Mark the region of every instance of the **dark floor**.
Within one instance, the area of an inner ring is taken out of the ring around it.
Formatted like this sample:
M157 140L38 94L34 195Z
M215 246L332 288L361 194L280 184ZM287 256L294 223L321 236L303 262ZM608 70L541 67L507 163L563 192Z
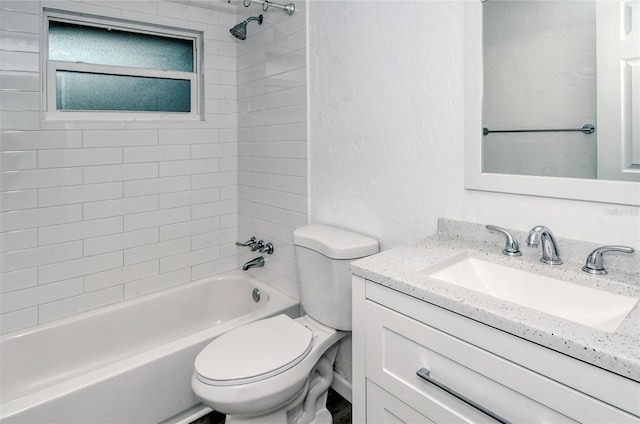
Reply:
M332 389L329 390L327 402L327 407L333 417L333 424L351 424L352 413L351 412L351 403L346 400ZM223 424L225 420L225 415L214 411L191 423L192 424Z

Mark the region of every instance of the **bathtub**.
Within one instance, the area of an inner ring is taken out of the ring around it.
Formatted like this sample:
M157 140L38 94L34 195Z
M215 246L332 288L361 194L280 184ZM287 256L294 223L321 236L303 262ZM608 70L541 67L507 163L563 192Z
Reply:
M238 270L223 274L44 325L8 334L0 339L0 423L8 423L149 423L172 422L189 410L198 409L199 401L192 392L190 383L195 357L214 338L233 328L248 322L282 313L295 317L300 312L297 301ZM261 294L259 302L253 301L252 292L257 287Z

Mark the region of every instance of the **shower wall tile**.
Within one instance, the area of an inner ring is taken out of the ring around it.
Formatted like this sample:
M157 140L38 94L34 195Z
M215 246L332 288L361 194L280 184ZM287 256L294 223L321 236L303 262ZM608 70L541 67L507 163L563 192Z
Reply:
M24 230L6 232L0 233L0 252L5 252L9 251L20 250L36 247L38 242L37 231L36 229L30 229Z
M220 160L216 158L212 159L199 159L180 161L161 162L159 172L161 177L169 176L188 175L205 173L218 172L220 169Z
M83 131L82 147L105 147L128 146L154 145L158 144L158 132L155 130L121 130L117 131L117 136L114 131L96 130Z
M181 223L165 225L160 227L160 240L163 241L179 238L194 236L199 234L218 230L220 227L220 217L210 217L212 218L199 219ZM195 244L196 237L192 237L192 249L198 249Z
M180 270L158 275L154 277L143 279L124 284L124 295L125 299L128 299L155 292L159 290L172 288L192 281L191 268L185 268Z
M40 323L44 323L101 307L113 304L123 300L123 287L117 286L93 292L86 293L56 301L51 302L44 304L38 305L38 315Z
M6 171L28 169L33 169L37 168L37 156L36 152L28 151L22 151L20 152L4 152L0 153L0 169Z
M2 171L2 180L0 183L0 190L6 191L70 185L82 184L82 168L61 168L59 169L27 170L19 171Z
M240 239L245 240L252 236L273 242L275 249L266 266L252 274L296 297L300 294L292 236L294 229L307 223L307 168L306 41L306 14L297 12L291 17L279 14L270 15L271 24L250 32L246 41L238 45L238 133L238 216L227 215L223 221L233 225L238 220ZM240 250L240 264L255 257L251 252ZM194 269L194 273L207 272L207 265ZM207 241L194 238L194 243Z
M99 166L88 166L83 168L83 182L87 184L114 181L124 181L149 178L158 177L158 165L155 163L147 163L143 164L131 164L121 165Z
M125 265L130 265L151 260L186 252L190 251L191 247L191 241L189 237L156 243L134 248L124 250L125 258L124 256Z
M144 279L159 274L159 259L117 268L84 276L84 291L87 292L98 290L108 287L117 286L123 287L123 283Z
M214 202L220 200L220 190L217 188L205 188L207 189L192 190L163 194L159 196L159 202L160 209L173 208L183 206Z
M134 147L125 147L123 150L124 163L139 162L153 162L177 160L190 158L190 149L188 145L183 146L156 146Z
M124 230L129 231L143 228L156 227L173 223L189 221L191 218L191 209L188 207L175 208L128 215L124 217Z
M22 290L4 293L0 301L0 309L4 312L10 312L35 306L45 303L77 295L82 294L82 278L75 278L50 284L42 285Z
M2 0L0 4L0 291L0 330L4 333L49 322L192 281L204 276L238 267L236 249L230 249L238 234L237 111L237 42L229 39L228 27L239 18L234 13L159 0L14 1ZM42 75L40 51L42 7L52 7L78 12L203 31L204 48L203 61L204 74L203 99L206 103L204 120L187 123L159 122L43 122L40 115Z
M160 258L160 272L163 273L193 266L208 262L214 260L219 259L220 255L220 246L216 246L197 250L193 250L186 253Z
M192 277L195 280L208 277L223 272L227 269L232 268L236 268L238 260L236 256L231 257L226 257L219 260L216 260L193 266L192 269L193 274ZM255 276L259 278L264 279L264 277Z
M0 232L32 228L78 221L82 220L82 209L81 205L68 205L64 206L48 207L44 208L16 210L4 212L0 214Z
M58 149L82 147L82 138L83 136L81 131L3 131L0 135L2 142L0 145L0 150L10 150L14 151L21 150ZM10 90L13 84L6 87L1 88ZM40 86L37 84L36 89ZM22 87L17 89L23 89Z
M37 285L38 276L37 273L37 266L32 268L27 268L16 271L4 273L0 274L0 293L3 293L18 290L30 287Z
M40 107L40 98L38 94L39 93L14 91L15 92L8 92L0 93L0 102L4 110L17 111L39 111ZM0 33L0 37L4 36Z
M29 327L34 326L38 324L38 314L37 307L33 307L24 309L12 312L3 313L0 322L0 332L7 333Z
M26 92L37 92L40 82L37 73L29 72L8 72L0 72L0 90L16 90Z
M38 228L38 243L42 246L76 240L80 240L109 234L120 233L123 231L123 217L108 218L95 220L87 220L74 223L43 227Z
M38 14L40 9L39 8L39 4L36 2L26 2L22 0L3 0L0 4L0 9L7 11L13 11L29 13L34 14Z
M111 199L121 198L123 194L122 182L113 182L112 183L92 184L87 184L83 185L38 189L37 194L37 202L39 207L56 206L68 204L81 203Z
M37 160L39 168L55 168L81 166L116 164L122 163L122 149L118 148L97 148L93 149L68 149L44 150L38 152Z
M83 276L92 273L112 269L123 266L123 251L119 251L101 255L91 256L81 258L68 261L45 265L39 267L39 284L47 284L65 279Z
M85 239L83 247L85 256L91 256L103 253L123 250L124 249L152 244L158 242L158 228L148 228L140 230L124 232L120 232L116 234L92 238Z
M139 196L147 194L157 194L181 191L190 189L190 176L180 176L178 177L168 177L147 179L136 181L126 181L124 184L124 196L126 197Z
M127 215L156 210L158 209L158 196L151 196L144 196L102 201L83 203L83 214L85 219L95 219L113 216Z

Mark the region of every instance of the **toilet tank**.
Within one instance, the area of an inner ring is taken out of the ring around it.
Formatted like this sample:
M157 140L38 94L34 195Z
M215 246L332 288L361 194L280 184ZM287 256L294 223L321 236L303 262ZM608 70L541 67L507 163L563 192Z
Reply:
M374 254L379 251L379 245L377 240L345 230L321 224L313 224L296 229L293 236L301 287L301 304L306 314L325 325L339 330L350 331L352 327L351 306L352 299L350 263L354 260Z

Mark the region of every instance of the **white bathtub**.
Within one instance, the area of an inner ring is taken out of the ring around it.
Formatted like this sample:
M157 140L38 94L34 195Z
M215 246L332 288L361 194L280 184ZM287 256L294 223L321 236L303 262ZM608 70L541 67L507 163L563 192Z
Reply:
M212 339L241 324L281 313L297 316L299 307L295 300L237 270L224 274L45 325L9 334L0 338L0 423L83 423L160 423L200 403L191 390L190 381L195 357ZM261 299L256 303L251 296L254 287L260 289Z

